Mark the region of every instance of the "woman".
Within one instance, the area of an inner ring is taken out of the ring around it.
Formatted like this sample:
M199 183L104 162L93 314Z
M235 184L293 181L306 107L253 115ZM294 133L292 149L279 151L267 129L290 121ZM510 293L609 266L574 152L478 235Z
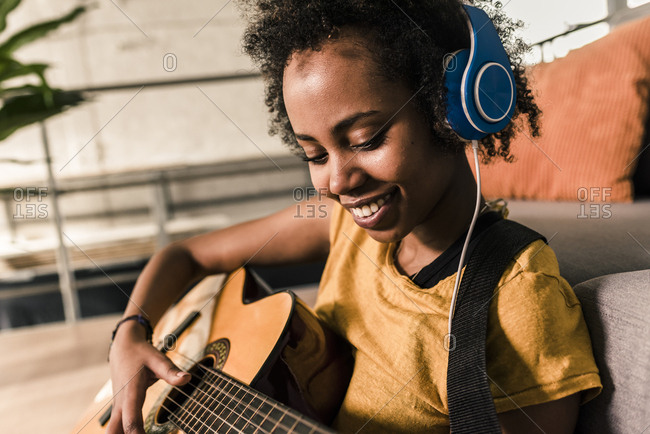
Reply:
M334 427L342 431L395 432L449 432L445 379L447 355L443 345L460 246L473 215L476 184L464 152L466 146L447 125L443 65L447 55L470 45L467 27L459 0L415 1L321 1L276 0L249 2L245 9L251 24L245 36L245 49L259 64L267 82L267 104L274 116L271 129L308 161L313 185L325 195L311 200L313 206L326 208L325 216L297 220L295 206L267 217L170 245L152 258L140 277L124 317L145 312L153 325L189 283L209 274L233 271L244 264L273 265L328 259L317 301L317 313L355 348L354 374ZM553 252L540 240L525 248L506 270L489 306L487 369L503 432L573 432L579 404L596 395L601 386L579 304L568 284L561 278ZM145 327L135 321L124 321L116 331L110 357L115 397L109 432L142 432L141 408L146 387L155 377L174 385L185 384L190 378L147 343ZM538 114L518 60L524 48L511 43L517 94L516 117L524 116L532 133L536 135ZM483 157L509 158L509 144L516 130L514 121L501 132L481 140ZM507 40L514 27L498 13L495 20ZM487 208L477 225L476 234L498 216Z

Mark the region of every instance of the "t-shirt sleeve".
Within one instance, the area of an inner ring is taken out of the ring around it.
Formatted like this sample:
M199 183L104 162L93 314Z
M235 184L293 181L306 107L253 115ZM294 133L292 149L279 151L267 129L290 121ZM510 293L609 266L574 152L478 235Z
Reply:
M592 351L591 343L579 301L567 281L560 277L556 258L551 248L541 241L536 241L520 253L502 277L490 303L489 324L487 340L487 370L497 412L503 412L526 406L552 401L580 392L583 403L598 395L602 387Z

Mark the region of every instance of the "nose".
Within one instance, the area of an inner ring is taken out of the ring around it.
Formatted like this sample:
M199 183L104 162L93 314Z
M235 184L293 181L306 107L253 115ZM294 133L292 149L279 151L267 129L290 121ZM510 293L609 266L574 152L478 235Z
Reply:
M366 176L362 168L358 165L355 157L355 153L343 153L336 155L330 155L329 174L328 186L330 193L339 196L349 194L359 187L365 182Z

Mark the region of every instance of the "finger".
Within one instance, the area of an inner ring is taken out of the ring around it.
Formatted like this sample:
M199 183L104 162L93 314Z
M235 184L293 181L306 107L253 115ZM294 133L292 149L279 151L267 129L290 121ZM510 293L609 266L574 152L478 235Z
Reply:
M183 385L189 382L191 378L190 374L181 370L168 358L160 352L156 351L155 356L148 359L147 364L148 368L152 371L155 376L163 380L169 384L177 386Z
M142 408L146 394L146 385L148 373L143 369L141 373L136 376L122 391L123 394L121 402L122 403L121 414L122 427L124 434L145 434L144 428Z
M121 408L120 408L114 404L111 413L111 417L110 417L106 432L108 434L124 434L122 427Z

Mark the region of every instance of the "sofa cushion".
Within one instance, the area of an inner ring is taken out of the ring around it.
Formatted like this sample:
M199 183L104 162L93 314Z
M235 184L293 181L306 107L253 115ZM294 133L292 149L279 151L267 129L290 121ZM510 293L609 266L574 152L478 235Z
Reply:
M512 201L508 204L510 218L528 226L544 235L555 252L559 262L561 274L570 284L574 285L592 278L607 274L646 269L650 269L650 200L642 200L632 203L605 203L601 201L548 202Z
M632 176L637 166L647 117L650 83L650 16L619 27L603 38L571 52L564 58L531 67L529 74L542 114L542 137L532 139L528 132L520 131L511 146L515 161L512 165L499 160L482 168L484 194L490 198L503 197L545 200L576 200L579 189L596 187L608 192L612 201L631 201L633 197Z
M574 290L581 302L585 318L591 337L595 359L600 372L603 389L602 394L581 407L576 433L645 433L650 423L650 352L650 341L648 337L650 327L650 270L633 272L603 276L576 286Z

